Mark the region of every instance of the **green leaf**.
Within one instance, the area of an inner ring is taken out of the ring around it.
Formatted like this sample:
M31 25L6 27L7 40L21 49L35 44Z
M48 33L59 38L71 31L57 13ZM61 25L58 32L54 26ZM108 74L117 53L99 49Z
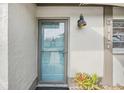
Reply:
M93 73L92 78L93 83L97 83L98 79L98 77L95 73L94 75Z

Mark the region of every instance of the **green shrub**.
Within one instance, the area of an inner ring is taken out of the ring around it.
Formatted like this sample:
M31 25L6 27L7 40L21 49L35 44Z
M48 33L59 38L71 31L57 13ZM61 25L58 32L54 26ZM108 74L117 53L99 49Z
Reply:
M96 75L98 74L94 74L90 75L86 73L77 73L75 77L75 81L78 85L80 88L88 90L98 90L102 88L99 86L100 78Z

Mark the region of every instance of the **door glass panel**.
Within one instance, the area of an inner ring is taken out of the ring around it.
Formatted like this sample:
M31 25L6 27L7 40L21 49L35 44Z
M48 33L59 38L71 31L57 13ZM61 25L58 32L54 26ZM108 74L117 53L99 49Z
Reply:
M41 39L42 43L41 44L41 52L40 50L41 58L41 80L44 81L64 81L64 23L58 22L42 22L42 30L41 35L42 33Z

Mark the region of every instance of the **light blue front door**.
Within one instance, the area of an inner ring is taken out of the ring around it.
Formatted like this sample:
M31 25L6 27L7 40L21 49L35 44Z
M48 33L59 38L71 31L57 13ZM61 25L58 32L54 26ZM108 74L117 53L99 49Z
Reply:
M40 81L45 82L65 82L66 78L65 71L66 73L65 64L66 64L65 61L65 24L66 26L65 21L55 20L40 20L39 23L39 29L40 35L39 42L40 46L39 44L40 54L39 52L40 58Z

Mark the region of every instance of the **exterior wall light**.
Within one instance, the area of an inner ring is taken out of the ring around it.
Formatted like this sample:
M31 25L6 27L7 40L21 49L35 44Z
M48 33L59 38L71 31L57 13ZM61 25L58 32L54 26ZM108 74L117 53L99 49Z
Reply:
M82 14L81 13L80 18L77 23L79 28L81 29L87 25Z

